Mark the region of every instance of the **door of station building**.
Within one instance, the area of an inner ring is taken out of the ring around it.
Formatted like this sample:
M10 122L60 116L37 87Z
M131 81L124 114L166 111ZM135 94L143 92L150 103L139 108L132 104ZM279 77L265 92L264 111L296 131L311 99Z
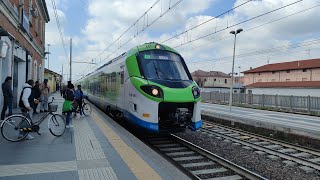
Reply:
M14 62L13 73L13 108L17 108L17 99L19 98L18 91L18 62L15 58Z

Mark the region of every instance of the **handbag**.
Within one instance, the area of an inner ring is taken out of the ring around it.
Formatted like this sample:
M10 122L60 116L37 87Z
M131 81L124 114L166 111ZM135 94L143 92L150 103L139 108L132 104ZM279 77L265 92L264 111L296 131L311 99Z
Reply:
M62 112L65 113L63 112L68 112L73 110L73 102L68 100L65 100L63 104Z

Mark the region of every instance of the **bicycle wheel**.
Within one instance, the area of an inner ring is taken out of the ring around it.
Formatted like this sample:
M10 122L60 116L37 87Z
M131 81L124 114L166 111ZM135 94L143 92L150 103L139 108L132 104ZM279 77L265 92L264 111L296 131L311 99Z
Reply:
M66 126L65 121L65 120L62 115L58 114L53 114L50 118L48 122L48 126L49 130L50 131L52 135L57 136L61 136L65 131Z
M83 112L85 116L89 116L91 114L92 110L91 106L89 104L85 103L82 108L83 108Z
M31 124L29 119L22 115L11 115L2 122L1 127L1 133L3 137L7 140L12 142L16 142L24 139L29 133L30 132L21 132L20 129L26 127L30 126Z

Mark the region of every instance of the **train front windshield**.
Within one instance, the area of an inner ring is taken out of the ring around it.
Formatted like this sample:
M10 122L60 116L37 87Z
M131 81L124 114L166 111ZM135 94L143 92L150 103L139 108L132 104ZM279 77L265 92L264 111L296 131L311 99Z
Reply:
M141 52L139 53L140 65L140 70L142 70L144 77L147 79L168 80L171 81L179 81L190 80L190 79L182 62L182 58L178 55L172 52L159 50L149 50L151 51L147 51Z

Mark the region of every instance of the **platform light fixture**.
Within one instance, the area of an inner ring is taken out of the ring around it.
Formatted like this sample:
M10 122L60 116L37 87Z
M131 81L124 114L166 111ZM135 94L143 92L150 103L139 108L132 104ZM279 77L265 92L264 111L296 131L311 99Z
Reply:
M230 91L229 104L229 109L231 112L232 102L233 90L234 74L234 70L235 54L236 42L236 38L237 34L238 34L244 30L241 28L240 28L235 31L230 31L230 34L233 34L235 36L234 41L233 59L232 66L231 81Z

